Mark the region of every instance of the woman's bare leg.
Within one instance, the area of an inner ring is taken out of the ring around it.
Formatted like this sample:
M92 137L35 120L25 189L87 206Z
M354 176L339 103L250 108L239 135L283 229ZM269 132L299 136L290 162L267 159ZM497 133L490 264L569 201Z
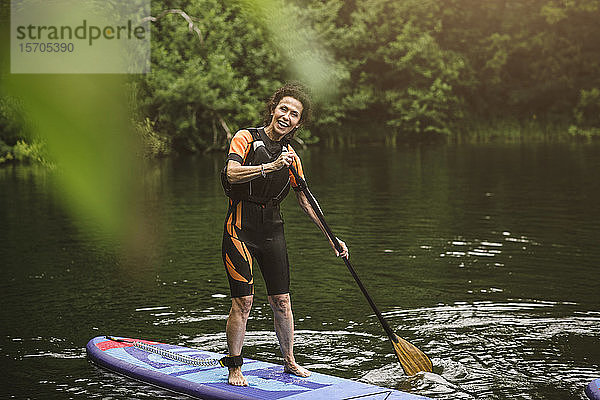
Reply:
M291 306L291 302L289 294L281 294L277 295L269 296L269 302L274 314L274 321L275 331L280 344L280 348L284 358L285 372L287 372L302 377L307 377L312 373L296 363L293 352L294 332L294 327L293 316Z
M230 356L236 356L241 355L246 330L246 326L253 300L253 295L232 299L232 305L227 322L226 329L227 342ZM241 367L229 367L229 375L228 380L231 385L238 386L248 386L246 378L242 375Z

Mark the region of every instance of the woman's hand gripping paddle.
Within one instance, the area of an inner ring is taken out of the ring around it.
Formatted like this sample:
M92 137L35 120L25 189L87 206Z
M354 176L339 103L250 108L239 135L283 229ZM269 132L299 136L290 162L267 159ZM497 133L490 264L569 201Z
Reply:
M347 257L343 257L345 264L367 300L372 309L378 318L389 339L391 342L395 353L405 373L410 376L422 371L428 372L432 372L432 363L428 356L415 346L404 339L395 334L374 303L371 297L362 283ZM334 244L337 251L341 253L342 249L337 238L333 234L326 222L322 212L316 200L308 188L305 181L299 175L293 165L290 165L290 169L300 189L305 195L324 228L329 238Z

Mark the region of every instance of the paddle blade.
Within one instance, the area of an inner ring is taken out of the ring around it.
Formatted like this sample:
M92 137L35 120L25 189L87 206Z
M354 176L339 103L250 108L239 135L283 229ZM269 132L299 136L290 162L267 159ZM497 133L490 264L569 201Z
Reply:
M428 356L415 346L397 335L394 334L390 339L397 357L406 375L411 376L423 371L426 372L432 372L432 363Z

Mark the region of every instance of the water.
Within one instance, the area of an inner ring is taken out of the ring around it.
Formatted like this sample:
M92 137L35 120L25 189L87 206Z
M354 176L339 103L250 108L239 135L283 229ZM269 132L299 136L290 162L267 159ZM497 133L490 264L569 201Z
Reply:
M302 154L308 181L335 233L349 244L352 263L392 327L433 358L435 373L406 378L395 361L389 342L341 260L336 259L321 233L302 213L291 194L283 206L292 270L292 294L297 332L296 359L313 370L441 399L584 399L583 385L600 375L600 295L598 290L600 255L600 148L596 146L561 145L511 146L491 145L389 149L374 146L341 150L313 149ZM142 254L129 254L78 229L51 192L52 174L34 167L0 168L0 300L1 398L86 399L178 399L183 397L122 378L87 363L84 346L91 337L106 334L140 337L225 352L224 326L229 306L228 290L219 250L226 204L217 177L221 155L163 161L148 169L145 179L146 236L141 239L150 243ZM279 354L263 282L259 279L244 352L248 357L278 361Z

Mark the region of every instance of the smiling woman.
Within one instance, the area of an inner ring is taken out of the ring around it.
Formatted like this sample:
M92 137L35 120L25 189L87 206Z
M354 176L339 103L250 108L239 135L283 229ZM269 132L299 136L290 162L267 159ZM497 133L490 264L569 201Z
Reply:
M252 306L254 291L253 258L257 260L267 288L269 302L274 314L275 330L284 359L285 372L306 378L311 373L296 363L293 352L294 325L289 292L290 279L288 255L279 205L289 192L290 186L294 188L300 206L318 227L325 233L325 229L304 193L298 190L299 184L289 169L291 164L303 179L302 165L298 156L289 144L291 138L299 127L308 121L311 107L309 98L302 87L296 84L288 84L275 92L267 104L268 116L264 127L239 130L232 139L221 181L230 200L223 236L222 255L230 286L232 302L226 329L229 354L236 357L241 355L248 317ZM241 371L241 365L229 367L229 384L245 387L248 383ZM348 252L344 243L339 240L339 253L334 243L330 242L337 255L346 257Z

